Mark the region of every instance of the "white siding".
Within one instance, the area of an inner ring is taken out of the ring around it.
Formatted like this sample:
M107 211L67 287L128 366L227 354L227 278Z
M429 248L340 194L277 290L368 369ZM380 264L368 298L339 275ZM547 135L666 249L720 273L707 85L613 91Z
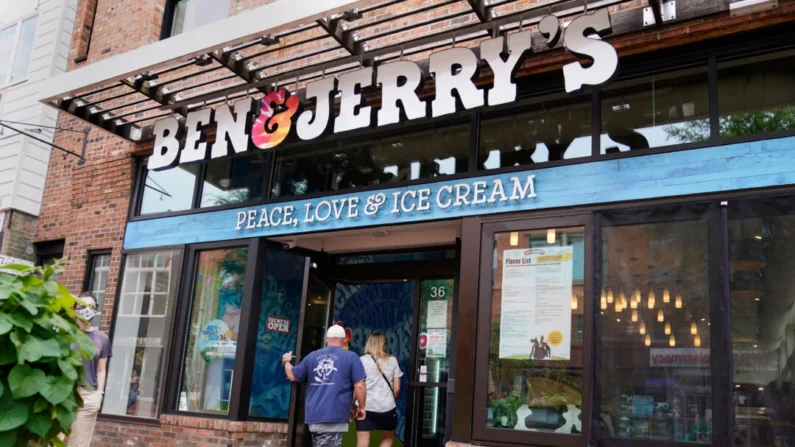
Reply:
M0 25L34 14L38 14L36 34L26 80L0 89L0 119L28 123L25 127L16 124L16 128L34 128L38 125L56 126L58 112L36 101L43 81L66 70L78 0L43 0L35 1L0 0L0 9L11 11L11 16L4 16L0 21ZM47 170L51 147L27 137L20 136L5 128L0 138L0 209L13 208L35 215L39 215ZM43 132L33 134L47 141L52 142L52 130L43 128ZM9 1L14 5L27 5L6 9Z

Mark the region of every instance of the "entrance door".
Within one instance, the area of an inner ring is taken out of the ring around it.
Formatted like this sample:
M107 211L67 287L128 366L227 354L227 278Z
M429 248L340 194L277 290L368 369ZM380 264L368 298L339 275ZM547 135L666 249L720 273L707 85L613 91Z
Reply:
M437 249L426 252L415 252L340 256L332 260L324 274L310 277L303 337L305 341L316 325L310 324L311 314L326 315L325 326L317 328L318 337L316 345L309 346L304 342L303 355L324 345L323 332L330 324L339 323L349 330L350 340L348 349L361 355L369 336L374 332L383 332L387 338L388 352L396 357L403 372L401 393L397 401L399 417L395 446L443 446L448 432L446 413L448 395L447 382L451 367L452 323L455 291L453 278L457 268L456 251L451 249ZM303 394L298 393L297 411L293 426L296 435L293 445L307 447L311 445L310 437L305 431L302 409ZM330 305L311 290L313 281L321 282L320 277L333 290ZM343 446L356 446L355 427L344 437ZM374 433L369 444L376 447L381 441L380 433Z
M409 383L410 415L408 444L417 447L439 447L445 444L448 376L450 375L453 307L454 301L454 282L453 278L437 279L418 279L418 299L414 307L417 311L417 316L414 334L415 348L411 382Z

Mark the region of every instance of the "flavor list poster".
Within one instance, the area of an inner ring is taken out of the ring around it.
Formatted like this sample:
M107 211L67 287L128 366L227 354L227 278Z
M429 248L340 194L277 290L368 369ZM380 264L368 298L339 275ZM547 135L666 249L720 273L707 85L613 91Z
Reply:
M574 246L520 249L504 250L503 255L502 298L499 357L509 359L556 360L570 360L571 352L571 306Z

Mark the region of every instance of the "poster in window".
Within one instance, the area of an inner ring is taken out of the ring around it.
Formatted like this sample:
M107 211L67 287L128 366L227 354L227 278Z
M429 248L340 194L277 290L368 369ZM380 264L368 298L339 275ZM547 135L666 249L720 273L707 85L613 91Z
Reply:
M538 361L561 360L571 360L571 306L573 267L573 246L506 250L503 253L502 292L499 357L509 359L532 359Z

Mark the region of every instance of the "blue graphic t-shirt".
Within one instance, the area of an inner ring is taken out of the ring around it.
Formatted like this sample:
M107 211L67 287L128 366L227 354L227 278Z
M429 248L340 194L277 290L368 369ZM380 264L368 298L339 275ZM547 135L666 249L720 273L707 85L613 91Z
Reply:
M305 410L305 424L334 423L348 423L355 384L366 379L365 371L359 357L354 353L338 347L327 347L311 353L305 357L301 363L293 368L292 373L298 381L307 384L307 392Z

